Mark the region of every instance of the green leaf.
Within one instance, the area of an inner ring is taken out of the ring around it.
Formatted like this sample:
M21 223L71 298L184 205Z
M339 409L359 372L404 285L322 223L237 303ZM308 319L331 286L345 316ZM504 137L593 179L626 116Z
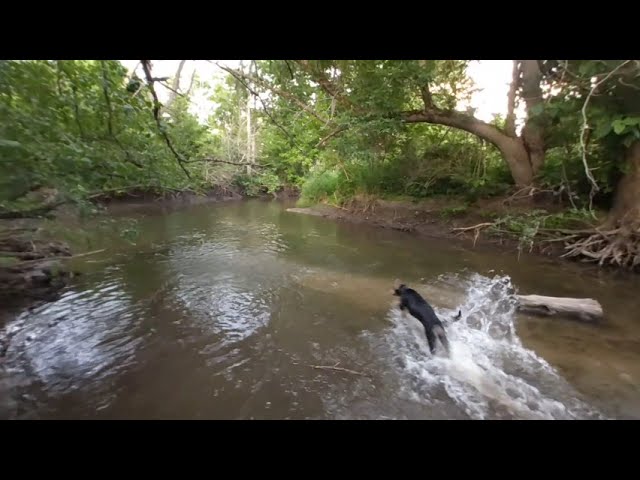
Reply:
M620 135L626 130L627 126L624 120L622 119L617 119L612 122L612 127L614 132L618 135Z
M9 147L16 148L21 146L20 142L9 140L4 139L0 139L0 147Z
M595 139L600 139L604 137L610 133L612 129L612 124L611 122L607 120L602 122L598 124L594 132L594 135Z
M624 119L624 123L629 126L638 125L640 125L640 117L629 116L631 117L627 117Z

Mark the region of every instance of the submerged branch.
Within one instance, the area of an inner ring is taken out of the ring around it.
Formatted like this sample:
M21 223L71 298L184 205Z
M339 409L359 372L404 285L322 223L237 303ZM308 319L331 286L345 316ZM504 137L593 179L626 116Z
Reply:
M307 367L320 370L329 370L338 371L360 376L368 377L369 375L349 369L344 368L336 366L341 362L337 362L335 365L331 366L316 365L306 364ZM296 362L291 362L295 365L299 364Z

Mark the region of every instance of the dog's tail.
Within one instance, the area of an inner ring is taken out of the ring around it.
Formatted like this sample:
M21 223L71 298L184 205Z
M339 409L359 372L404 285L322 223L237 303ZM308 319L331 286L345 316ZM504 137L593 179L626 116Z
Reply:
M434 333L439 340L440 342L443 346L447 354L447 356L450 356L450 348L447 336L443 327L439 325L436 325L433 330Z

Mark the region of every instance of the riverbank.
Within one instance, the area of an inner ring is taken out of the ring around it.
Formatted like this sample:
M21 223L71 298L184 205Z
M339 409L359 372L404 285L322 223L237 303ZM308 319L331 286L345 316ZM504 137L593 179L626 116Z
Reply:
M421 199L384 199L373 197L357 196L340 205L328 202L313 205L290 208L290 212L319 216L335 220L408 232L423 237L448 239L477 247L495 248L518 255L527 254L556 258L563 260L562 256L565 252L564 244L558 241L567 230L591 228L598 222L588 218L584 213L567 211L565 207L547 199L542 200L503 198L482 199L472 203L465 202L462 198L448 197Z

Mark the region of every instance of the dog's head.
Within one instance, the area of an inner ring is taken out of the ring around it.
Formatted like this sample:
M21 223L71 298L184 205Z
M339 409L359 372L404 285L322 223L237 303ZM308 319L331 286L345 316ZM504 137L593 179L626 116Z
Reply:
M400 280L396 279L394 283L394 287L391 293L395 296L401 296L402 292L406 287L406 285L401 283Z

